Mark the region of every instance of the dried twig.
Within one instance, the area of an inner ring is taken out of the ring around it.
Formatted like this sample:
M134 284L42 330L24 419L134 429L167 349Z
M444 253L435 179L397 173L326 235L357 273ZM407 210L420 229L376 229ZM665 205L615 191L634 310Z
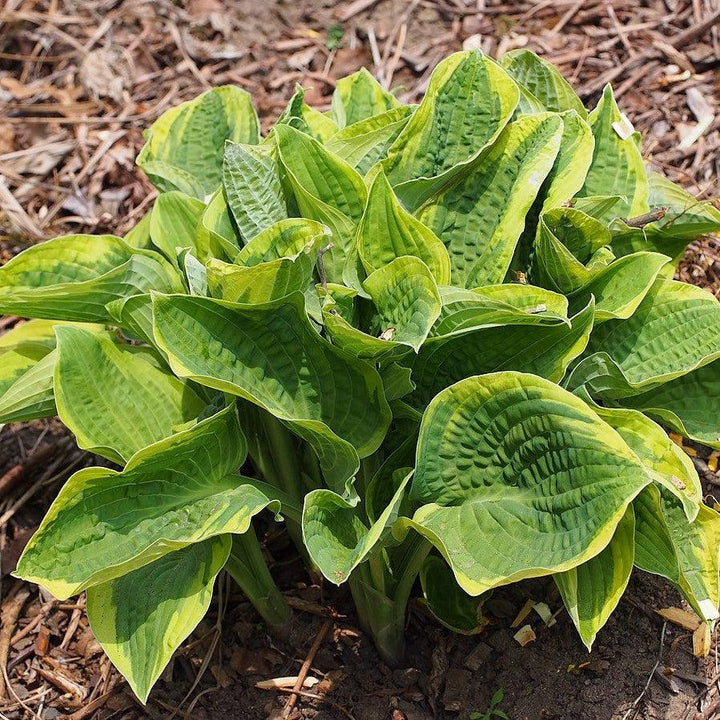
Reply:
M5 674L11 639L21 611L26 601L30 595L30 589L21 586L15 595L7 600L2 612L2 627L0 630L0 669L2 669L2 673L0 673L0 699L5 698L6 685Z
M303 686L304 681L311 667L315 657L327 634L332 628L334 623L332 619L328 619L322 626L320 631L316 637L300 670L297 679L282 713L282 718L285 719L289 717L298 699L299 693Z

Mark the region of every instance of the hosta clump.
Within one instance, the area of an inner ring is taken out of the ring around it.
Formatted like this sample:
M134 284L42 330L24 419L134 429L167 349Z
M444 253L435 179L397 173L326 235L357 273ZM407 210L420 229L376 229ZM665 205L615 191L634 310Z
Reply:
M332 583L349 583L361 622L389 662L401 659L406 605L416 586L441 623L466 634L479 630L483 597L494 588L528 577L552 575L587 647L619 601L634 566L672 580L707 624L717 619L720 516L705 505L694 465L666 430L720 449L720 305L710 293L670 279L688 241L720 228L720 212L643 166L639 137L620 113L609 86L590 113L555 69L531 53L521 50L494 61L478 52L453 54L436 68L420 105L403 105L363 71L339 81L329 113L310 108L299 88L267 137L261 138L250 98L241 88L221 87L167 112L150 129L138 162L161 192L152 210L127 237L65 236L31 248L0 269L0 312L31 318L1 338L0 422L59 415L82 446L117 463L119 469L85 468L68 481L20 560L17 573L63 598L86 590L91 628L142 700L175 650L207 610L216 574L227 568L270 625L287 624L291 613L271 579L253 528L253 518L267 509L285 522L302 555Z

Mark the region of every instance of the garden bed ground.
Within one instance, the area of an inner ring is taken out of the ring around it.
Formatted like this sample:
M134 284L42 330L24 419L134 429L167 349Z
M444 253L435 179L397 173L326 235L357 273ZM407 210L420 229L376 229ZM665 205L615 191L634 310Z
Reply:
M248 0L101 0L89 3L66 0L6 0L0 12L0 263L31 242L69 232L126 232L150 205L155 193L132 162L142 142L141 130L166 109L214 84L236 83L251 91L264 122L278 115L297 81L314 89L307 96L316 107L328 106L334 79L366 65L412 102L424 91L431 68L443 56L462 47L479 46L493 54L526 45L559 64L589 106L595 102L604 83L612 80L625 111L644 136L646 158L698 197L717 197L720 166L720 3L716 0L650 0L635 3L597 1L391 0L252 2ZM206 620L179 653L143 710L104 656L89 632L81 600L60 605L7 575L61 482L76 468L96 461L80 451L54 422L5 427L0 433L0 547L1 553L0 664L11 684L0 703L0 718L136 719L177 717L250 720L280 717L286 695L254 688L257 681L296 674L318 635L327 632L309 672L321 682L299 699L293 717L368 720L482 719L496 690L504 689L501 707L512 719L685 720L720 717L720 675L715 644L708 660L694 659L690 633L664 622L655 610L680 604L679 596L665 584L647 576L637 577L590 655L585 651L564 611L549 629L532 613L537 640L522 648L513 638L512 622L527 600L544 601L556 612L562 604L550 581L528 582L496 593L487 606L489 625L479 637L457 637L437 627L417 605L410 612L406 668L390 670L379 661L367 639L357 630L348 598L309 579L276 526L267 527L266 540L275 575L298 612L288 637L270 639L249 606L231 585L223 585ZM691 246L679 271L683 278L720 294L720 241L707 239ZM720 479L697 457L708 495L719 491ZM705 134L690 144L695 126L712 112ZM13 322L0 317L0 333Z

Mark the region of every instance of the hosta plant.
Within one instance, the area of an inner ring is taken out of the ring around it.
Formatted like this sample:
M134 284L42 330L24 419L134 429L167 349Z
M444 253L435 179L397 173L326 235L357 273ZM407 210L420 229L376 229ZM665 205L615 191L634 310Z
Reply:
M401 660L407 600L416 592L441 623L462 633L477 632L486 593L524 578L552 575L583 641L589 646L621 597L634 566L670 579L707 624L717 619L720 515L704 504L696 468L666 430L720 449L720 304L709 292L672 280L675 264L690 240L720 229L720 213L644 166L638 134L619 110L609 86L590 113L555 68L528 51L510 52L497 62L474 50L452 55L437 66L420 105L404 105L363 70L338 81L329 113L307 106L301 87L264 139L248 93L236 87L220 87L165 113L149 130L138 163L160 192L152 210L126 237L70 235L30 248L0 268L0 312L29 318L1 338L0 423L58 415L84 447L118 466L85 468L68 480L19 561L17 573L63 599L86 590L90 626L142 701L175 650L207 611L216 575L226 568L271 626L289 623L291 613L269 574L252 519L267 510L283 523L307 563L334 584L348 583L362 624L389 663Z

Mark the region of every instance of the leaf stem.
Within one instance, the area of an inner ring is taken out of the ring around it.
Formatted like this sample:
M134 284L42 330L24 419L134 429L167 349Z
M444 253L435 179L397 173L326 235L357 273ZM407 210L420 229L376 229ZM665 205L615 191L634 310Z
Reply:
M271 575L252 524L247 532L241 535L233 535L231 554L226 565L226 569L240 587L257 611L269 625L277 627L286 625L290 621L292 613Z
M391 666L397 666L402 660L404 653L406 611L411 591L425 559L432 546L428 541L419 536L414 536L407 541L407 548L395 565L400 569L398 576L394 578L387 566L382 551L373 554L353 572L349 579L349 583L360 621L366 632L370 634L382 658ZM388 587L392 588L388 593Z

